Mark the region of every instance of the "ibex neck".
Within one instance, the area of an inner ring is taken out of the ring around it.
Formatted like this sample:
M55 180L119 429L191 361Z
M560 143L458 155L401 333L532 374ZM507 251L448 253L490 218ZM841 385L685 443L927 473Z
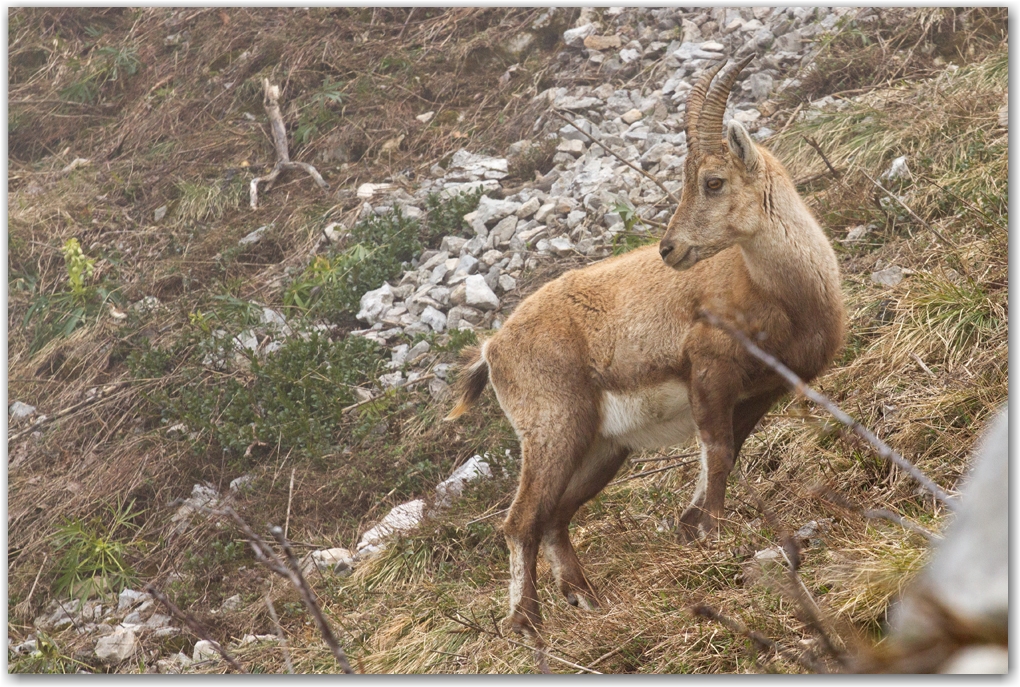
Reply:
M781 301L792 309L824 307L840 296L839 270L835 254L824 233L794 190L782 188L787 184L777 184L768 203L773 209L770 220L752 239L742 244L742 253L751 279L762 292Z

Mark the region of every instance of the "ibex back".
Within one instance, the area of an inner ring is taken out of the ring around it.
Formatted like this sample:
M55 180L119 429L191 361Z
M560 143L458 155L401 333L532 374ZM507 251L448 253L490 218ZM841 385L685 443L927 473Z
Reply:
M569 603L597 606L597 595L583 572L568 535L568 526L577 509L603 489L632 451L681 444L697 436L701 449L701 470L692 500L680 519L681 535L688 540L714 532L724 512L725 483L745 438L785 389L782 381L726 336L697 317L701 307L741 320L763 334L762 344L806 380L815 377L832 360L842 343L845 319L837 260L828 241L778 160L754 143L739 122L730 122L724 138L722 120L728 94L746 59L718 75L722 64L706 72L692 90L686 106L687 157L682 198L661 242L560 276L522 302L500 330L473 352L459 379L460 402L447 419L464 413L490 382L522 445L521 482L503 527L510 551L510 602L513 630L536 631L540 621L535 561L541 546Z

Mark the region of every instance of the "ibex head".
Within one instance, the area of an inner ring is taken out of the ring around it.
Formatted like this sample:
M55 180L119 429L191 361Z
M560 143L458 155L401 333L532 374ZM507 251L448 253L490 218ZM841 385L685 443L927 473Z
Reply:
M722 121L729 93L738 74L754 56L753 54L732 64L716 78L724 63L707 70L693 88L687 100L685 113L688 153L685 164L685 179L680 202L660 243L660 253L666 264L678 270L684 270L730 246L749 238L759 228L764 211L757 199L763 158L744 127L737 121L730 121L723 140Z

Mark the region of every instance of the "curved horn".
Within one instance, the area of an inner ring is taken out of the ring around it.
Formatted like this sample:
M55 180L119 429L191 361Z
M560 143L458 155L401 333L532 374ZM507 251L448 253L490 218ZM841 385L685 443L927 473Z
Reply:
M713 78L725 64L725 61L721 61L717 65L705 70L689 94L686 102L685 113L685 130L689 153L696 154L697 150L697 122L710 84Z
M737 76L744 67L756 56L752 53L740 61L730 65L711 86L699 115L699 119L704 125L698 134L699 142L699 148L704 151L718 151L722 144L722 121L730 91Z

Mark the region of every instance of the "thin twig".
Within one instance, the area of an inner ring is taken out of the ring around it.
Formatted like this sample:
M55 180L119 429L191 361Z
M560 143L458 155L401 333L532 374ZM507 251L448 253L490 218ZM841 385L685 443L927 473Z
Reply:
M1004 226L997 220L979 208L969 201L963 198L951 190L944 187L933 179L922 173L917 174L923 180L932 184L941 190L951 195L955 198L983 216L998 227L1000 229L1008 231L1008 228Z
M678 205L679 201L662 183L646 172L625 159L601 142L597 140L581 129L567 118L553 109L551 113L569 124L591 141L599 146L625 164L653 182L670 198L673 203Z
M915 352L911 351L909 354L912 359L919 365L922 370L930 376L934 378L936 376L928 366L924 362Z
M47 416L43 419L38 419L28 427L10 436L7 443L16 441L25 435L40 428L42 425L47 424L71 414L81 409L108 397L114 391L130 384L127 380L108 385L97 391L95 395Z
M195 618L181 610L150 582L145 585L144 590L166 607L172 615L187 624L194 634L207 641L234 670L240 673L248 673L215 639L213 639L205 629Z
M879 456L898 466L929 491L949 509L955 511L957 507L955 500L919 469L880 439L873 433L844 412L832 401L809 386L792 371L772 355L764 351L751 341L746 334L707 309L702 308L699 312L710 324L721 329L740 343L753 356L767 365L780 375L792 388L795 392L807 398L825 409L834 417L875 448Z
M846 657L843 651L837 648L820 620L821 611L798 573L801 561L801 555L799 543L789 530L766 504L751 486L742 472L737 473L738 480L751 497L771 528L779 534L782 545L781 550L787 563L787 570L792 594L805 617L807 625L821 640L826 651L841 665L846 666Z
M465 526L477 523L498 515L505 513L510 509L507 507L482 516L473 520L468 522Z
M696 460L689 460L663 467L645 471L608 483L606 487L622 483L642 477L669 470L698 462L697 458Z
M773 651L780 656L799 664L813 672L820 673L827 673L826 667L818 665L807 656L782 646L757 632L751 630L742 623L721 613L706 605L696 605L690 610L695 616L709 619L721 624L732 632L750 639L761 651Z
M960 247L957 244L946 237L930 223L923 219L899 198L861 169L861 173L879 189L905 209L909 214L927 228L945 243L957 249Z
M841 179L842 175L831 163L818 142L812 137L808 137L802 135L802 137L819 155L837 181Z
M290 478L288 498L283 535L286 539L289 529L289 521L290 517L294 484L296 468L292 468L292 472Z
M792 123L800 112L803 107L804 103L802 102L797 105L797 106L784 125L780 130L775 136L777 138L783 134L788 128Z
M265 597L265 601L271 618L274 624L275 631L279 640L285 663L288 674L294 674L294 670L288 645L281 626L272 600L267 590Z
M809 490L812 496L846 511L867 519L883 519L894 523L910 531L917 533L924 537L931 543L936 543L942 540L940 536L916 523L887 509L863 509L850 502L847 498L824 485L817 485Z
M289 580L298 591L306 607L312 615L321 635L344 672L350 674L355 673L348 661L346 654L337 641L317 602L311 589L300 570L300 566L289 541L284 537L282 528L272 526L270 530L286 554L286 565L266 542L250 528L246 521L229 506L221 510L205 509L217 515L224 514L230 516L238 525L244 533L257 559L271 571Z

